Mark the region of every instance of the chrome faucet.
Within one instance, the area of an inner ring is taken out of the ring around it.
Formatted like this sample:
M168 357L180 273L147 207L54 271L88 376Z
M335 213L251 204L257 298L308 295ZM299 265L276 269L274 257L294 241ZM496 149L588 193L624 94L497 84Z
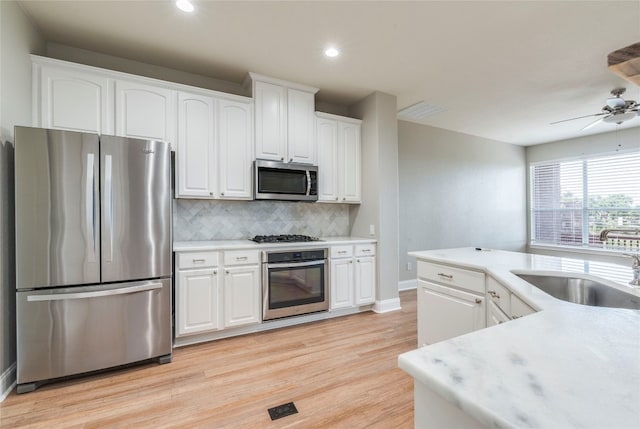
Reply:
M632 258L632 263L633 279L629 283L630 285L635 286L640 286L640 253L632 254L627 254L623 254ZM604 229L600 234L600 241L605 242L610 232L611 233L620 233L624 235L633 235L640 236L640 227L638 228L631 228L609 229Z

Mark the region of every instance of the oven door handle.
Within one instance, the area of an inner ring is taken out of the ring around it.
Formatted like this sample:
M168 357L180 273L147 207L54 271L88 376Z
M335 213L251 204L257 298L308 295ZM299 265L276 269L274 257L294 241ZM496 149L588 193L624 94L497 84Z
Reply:
M267 268L292 268L303 267L314 266L325 265L326 261L325 260L321 260L319 261L301 262L281 263L271 264L267 264Z

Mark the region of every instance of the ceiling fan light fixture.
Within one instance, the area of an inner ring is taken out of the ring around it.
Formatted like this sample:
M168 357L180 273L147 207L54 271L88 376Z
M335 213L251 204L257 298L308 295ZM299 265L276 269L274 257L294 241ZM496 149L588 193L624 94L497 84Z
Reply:
M625 100L619 97L610 97L612 98L608 98L606 102L607 106L608 106L613 109L623 108L625 105Z
M614 114L603 118L603 121L609 123L621 123L634 118L636 116L636 112L631 111L631 112L622 113L618 114Z

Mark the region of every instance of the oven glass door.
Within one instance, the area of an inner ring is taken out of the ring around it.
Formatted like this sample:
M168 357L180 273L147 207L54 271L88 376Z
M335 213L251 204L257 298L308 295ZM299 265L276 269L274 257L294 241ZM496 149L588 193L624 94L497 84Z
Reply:
M268 274L269 278L268 283L269 292L268 305L268 309L276 309L318 303L325 301L325 260L297 265L292 264L287 267L275 267L271 266L268 270Z

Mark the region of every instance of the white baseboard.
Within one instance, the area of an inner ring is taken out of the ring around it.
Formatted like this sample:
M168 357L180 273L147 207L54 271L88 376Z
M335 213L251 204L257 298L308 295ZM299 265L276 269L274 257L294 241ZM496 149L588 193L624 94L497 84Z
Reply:
M390 299L381 301L376 301L372 310L377 313L384 313L399 310L401 310L401 304L399 298Z
M16 363L13 363L0 377L0 403L6 398L16 385Z
M412 280L408 280L400 281L398 284L398 290L401 291L416 289L417 289L417 279L410 279Z

